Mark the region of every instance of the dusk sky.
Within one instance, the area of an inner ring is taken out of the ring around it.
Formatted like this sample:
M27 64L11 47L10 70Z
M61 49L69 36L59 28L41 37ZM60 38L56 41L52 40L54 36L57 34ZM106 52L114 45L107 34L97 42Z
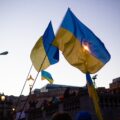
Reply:
M0 0L0 52L9 51L9 54L5 56L0 55L0 93L4 93L6 95L15 95L19 96L28 73L31 65L30 54L32 49L34 45L38 39L44 32L51 19L55 35L59 27L68 8L69 7L82 23L83 23L95 33L101 40L105 45L111 56L110 60L100 71L90 76L98 75L96 82L96 87L104 87L108 88L110 84L114 78L120 77L120 35L120 0L62 0ZM75 86L85 86L86 82L85 74L76 68L72 67L65 59L60 51L60 60L57 64L53 65L46 69L47 71L51 73L55 84L61 84ZM42 87L48 83L48 80L41 81L41 74L39 74L33 89ZM25 88L23 94L27 95L29 92L29 87L28 82ZM34 79L37 73L34 68L32 68L31 74Z

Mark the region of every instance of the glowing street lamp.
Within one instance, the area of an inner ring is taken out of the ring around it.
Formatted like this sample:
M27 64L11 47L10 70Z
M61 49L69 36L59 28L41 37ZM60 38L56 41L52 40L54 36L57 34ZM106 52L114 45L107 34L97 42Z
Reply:
M4 119L5 115L5 111L4 107L6 96L5 98L4 92L1 96L1 98L0 98L2 102L2 119Z
M5 95L3 93L1 96L1 101L4 102L5 100Z
M15 110L14 106L12 109L13 113Z

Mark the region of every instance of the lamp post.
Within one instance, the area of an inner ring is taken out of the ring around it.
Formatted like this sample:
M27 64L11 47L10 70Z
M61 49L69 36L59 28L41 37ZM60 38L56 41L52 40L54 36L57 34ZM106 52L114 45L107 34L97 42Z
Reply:
M34 81L34 80L31 75L29 79L28 79L30 90L29 94L31 95L32 88Z
M5 102L6 96L5 98L4 92L1 96L2 108L2 119L6 118L5 117L5 109L4 108Z
M29 100L31 99L30 96L31 98L31 93L34 81L34 80L31 75L30 75L28 79L27 78L28 82L30 91L29 92ZM30 115L31 111L31 101L29 101L29 108L28 111L29 111L28 115L28 119L31 118L31 113Z
M0 53L0 55L7 55L8 53L8 51L3 51L5 52Z
M6 113L4 112L6 112L4 108L5 106L5 102L6 96L5 98L4 92L0 97L0 98L2 105L2 118L3 120L6 116L5 115ZM7 55L8 53L8 51L3 51L5 52L1 52L0 55Z

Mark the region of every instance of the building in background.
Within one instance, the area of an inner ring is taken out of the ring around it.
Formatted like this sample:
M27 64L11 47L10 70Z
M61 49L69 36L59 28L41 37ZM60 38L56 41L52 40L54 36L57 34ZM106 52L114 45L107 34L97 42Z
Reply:
M53 113L60 111L64 111L68 112L75 120L75 114L79 111L87 111L91 113L92 117L93 120L95 120L97 119L92 101L88 94L88 91L86 86L82 87L69 86L65 85L52 84L48 84L43 87L44 88L39 89L35 89L29 97L28 101L26 103L28 96L23 96L23 94L20 98L18 106L18 109L22 109L21 108L24 104L26 101L25 110L28 116L28 120L37 120L39 119L43 120L45 119L49 120L51 117ZM120 77L112 80L114 81L111 84L110 82L110 87L106 89L107 88L102 87L96 88L99 98L99 102L101 109L101 111L105 120L111 120L109 119L116 120L120 120ZM15 106L18 100L18 98L13 96L7 96L7 100L12 102L12 105L9 107L11 108ZM2 114L2 107L0 107L0 110ZM0 106L2 106L2 102L0 102ZM5 109L7 110L7 106Z

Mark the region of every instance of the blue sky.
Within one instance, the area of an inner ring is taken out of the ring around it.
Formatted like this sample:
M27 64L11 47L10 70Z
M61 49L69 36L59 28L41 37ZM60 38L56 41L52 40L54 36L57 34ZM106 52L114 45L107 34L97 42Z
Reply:
M86 0L33 0L0 0L0 52L7 50L9 51L9 54L5 56L0 56L0 92L9 95L19 95L31 65L30 54L31 50L38 39L44 32L50 20L51 20L53 25L54 31L56 33L67 10L69 6L74 14L100 38L107 48L111 55L111 60L97 73L98 75L96 82L97 87L101 86L108 88L110 84L114 78L120 77L120 70L119 72L120 65L119 61L120 61L119 49L120 43L119 39L120 37L120 13L119 15L120 7L120 1L118 0ZM84 86L86 83L85 76L82 72L75 68L70 65L65 59L61 53L60 56L60 62L47 68L47 69L52 75L54 79L54 84L61 84L77 86ZM41 81L41 77L39 73L39 75L33 89L40 88L47 84L47 81ZM29 90L29 86L27 83L23 94L28 94ZM36 72L33 67L31 74L34 78L36 76Z

